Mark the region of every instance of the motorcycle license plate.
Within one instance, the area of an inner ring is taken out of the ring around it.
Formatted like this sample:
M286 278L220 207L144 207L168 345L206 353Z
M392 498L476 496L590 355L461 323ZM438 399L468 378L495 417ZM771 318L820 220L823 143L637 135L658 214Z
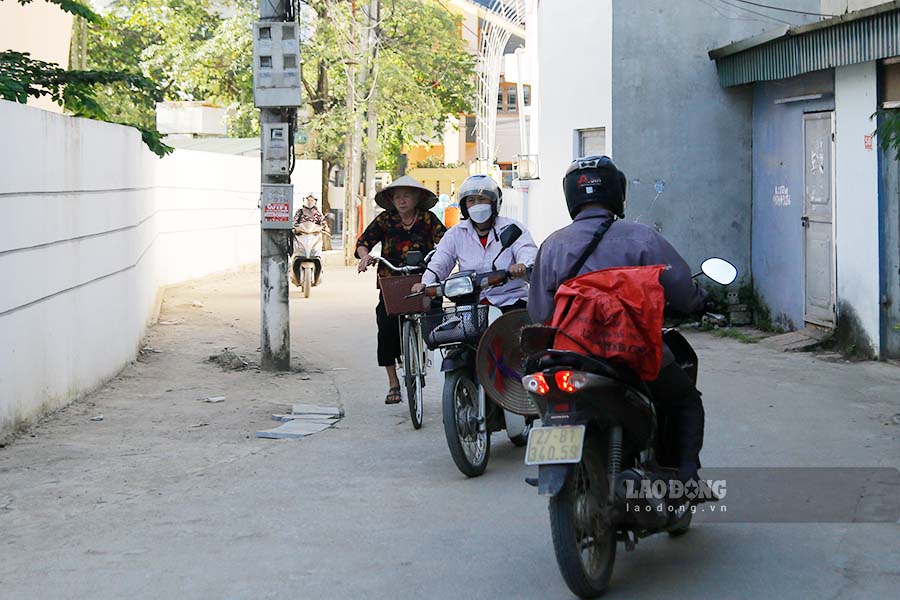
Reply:
M561 426L533 428L529 435L526 452L525 464L530 465L576 463L581 460L586 427L582 424L572 426Z

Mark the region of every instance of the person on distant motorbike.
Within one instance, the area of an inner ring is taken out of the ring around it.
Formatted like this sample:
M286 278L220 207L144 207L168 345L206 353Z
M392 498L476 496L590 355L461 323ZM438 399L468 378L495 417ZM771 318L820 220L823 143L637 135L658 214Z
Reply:
M462 220L449 230L438 245L421 282L412 287L413 292L421 291L426 285L445 280L458 263L460 270L472 270L478 272L490 271L495 258L499 255L495 268L508 270L513 277L520 278L525 274L527 266L532 264L537 253L537 247L525 226L513 219L498 215L502 202L502 190L489 175L472 175L465 180L458 191L458 196ZM499 307L503 312L527 306L528 287L522 279L512 279L506 284L489 288L483 291L481 301ZM501 247L499 235L505 228L513 224L517 225L523 232L520 238L508 249L500 253Z
M330 235L328 222L322 212L318 209L317 204L318 200L311 191L304 199L301 208L295 212L293 224L297 226L304 222L310 222L323 228L323 232Z
M438 244L446 230L436 215L429 210L438 202L436 195L410 176L403 176L376 194L374 200L383 210L366 228L357 241L356 257L360 259L357 271L361 273L377 260L369 254L377 244L381 244L381 256L395 265L405 265L408 251L420 251L425 255ZM383 294L379 294L379 302L376 307L376 320L378 329L377 348L377 358L379 366L385 366L389 382L389 390L384 404L395 404L402 401L396 365L401 355L401 343L399 319L397 315L388 315ZM395 275L387 267L379 264L378 277L389 277Z
M572 223L553 233L543 242L537 255L531 280L528 309L534 323L548 323L553 316L555 292L574 267L596 233L603 236L577 274L582 274L608 268L665 264L669 267L660 277L668 310L683 314L698 313L705 308L707 293L693 279L689 266L674 248L653 227L624 220L626 187L626 177L607 156L589 156L574 160L566 172L563 183L565 197ZM648 384L656 405L674 418L679 457L679 478L685 481L697 478L704 431L704 410L700 394L691 379L675 362L671 351L664 347L662 365L658 378Z

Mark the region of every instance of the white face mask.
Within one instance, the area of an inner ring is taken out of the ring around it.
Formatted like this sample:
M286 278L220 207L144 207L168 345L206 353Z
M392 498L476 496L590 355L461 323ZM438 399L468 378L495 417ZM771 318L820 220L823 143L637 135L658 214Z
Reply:
M492 212L492 204L479 204L469 208L468 211L470 218L476 223L481 224L486 222L491 218Z

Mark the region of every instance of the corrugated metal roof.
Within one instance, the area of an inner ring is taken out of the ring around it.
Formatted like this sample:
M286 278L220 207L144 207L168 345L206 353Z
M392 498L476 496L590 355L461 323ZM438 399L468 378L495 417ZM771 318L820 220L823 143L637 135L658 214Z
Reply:
M783 30L781 35L773 38L772 33L739 42L711 51L709 57L715 60L721 86L727 87L759 81L783 79L814 71L886 58L900 55L900 2L891 2L884 5L812 24Z

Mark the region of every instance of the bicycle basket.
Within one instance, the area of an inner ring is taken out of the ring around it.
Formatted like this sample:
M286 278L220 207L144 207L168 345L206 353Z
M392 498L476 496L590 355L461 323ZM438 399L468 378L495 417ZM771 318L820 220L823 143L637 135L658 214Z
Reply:
M476 343L487 328L488 320L488 305L463 305L452 307L446 307L440 312L435 312L425 315L422 320L423 335L427 347L432 350L444 346L466 343Z
M385 307L388 315L397 315L424 312L430 303L430 299L422 295L411 298L406 298L411 292L412 285L421 281L421 274L379 277L379 285L384 298Z

